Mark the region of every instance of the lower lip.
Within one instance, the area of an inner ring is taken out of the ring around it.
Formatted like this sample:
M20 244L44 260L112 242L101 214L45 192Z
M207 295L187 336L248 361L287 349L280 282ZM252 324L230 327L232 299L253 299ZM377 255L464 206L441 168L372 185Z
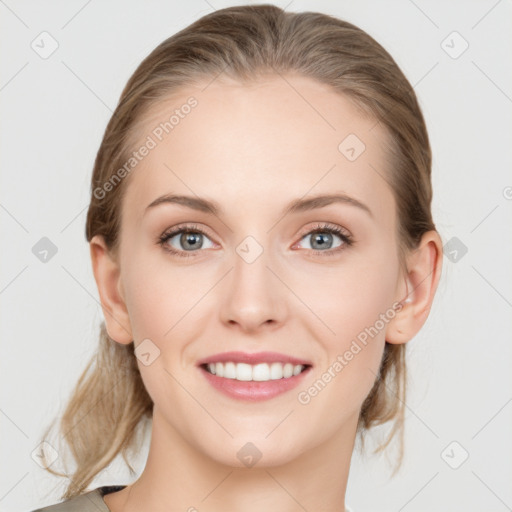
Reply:
M308 366L303 372L295 376L267 381L241 381L234 379L224 378L212 374L202 367L198 367L211 385L226 395L232 398L249 401L258 401L267 400L286 392L296 387L310 370L312 366Z

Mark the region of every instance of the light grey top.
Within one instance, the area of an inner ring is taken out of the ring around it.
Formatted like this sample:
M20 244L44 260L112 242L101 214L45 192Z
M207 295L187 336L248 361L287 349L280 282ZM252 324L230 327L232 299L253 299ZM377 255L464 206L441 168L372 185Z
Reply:
M114 492L123 488L125 486L118 486L112 487L103 486L57 504L52 505L32 511L33 512L110 512L103 499L104 495L110 492ZM345 510L347 512L353 512L353 510L346 505Z
M103 486L56 504L47 506L33 511L34 512L110 512L103 498L104 495L124 488L124 486Z

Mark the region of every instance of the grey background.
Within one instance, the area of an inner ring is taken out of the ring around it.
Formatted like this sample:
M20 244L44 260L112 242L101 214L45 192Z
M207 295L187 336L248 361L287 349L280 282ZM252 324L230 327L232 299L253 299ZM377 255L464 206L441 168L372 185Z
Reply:
M388 457L353 458L346 503L356 511L512 511L512 409L511 334L512 290L511 254L512 187L511 156L512 69L509 62L512 44L512 6L510 0L454 1L450 2L421 0L338 2L288 1L275 3L292 11L312 10L333 14L365 29L389 51L415 87L427 121L433 150L434 218L444 243L449 243L440 284L430 317L419 335L408 344L409 382L406 422L406 455L402 471L391 481ZM44 426L58 413L96 345L97 329L102 316L84 232L92 164L105 127L125 83L140 61L161 41L213 9L244 3L215 1L176 2L68 1L37 2L0 0L0 51L1 150L0 221L2 241L0 276L1 349L0 424L0 510L18 512L57 502L63 487L33 460ZM119 461L98 476L92 486L131 482ZM43 263L34 253L46 236L58 250ZM44 59L30 45L52 48L44 30L59 44L54 53ZM136 467L141 471L145 460L145 448ZM381 428L372 435L376 438L388 430Z

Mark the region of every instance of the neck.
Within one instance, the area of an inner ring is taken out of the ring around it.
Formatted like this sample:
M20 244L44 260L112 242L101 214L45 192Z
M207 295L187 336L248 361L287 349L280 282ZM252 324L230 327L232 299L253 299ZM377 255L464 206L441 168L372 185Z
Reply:
M321 445L315 445L283 464L268 466L263 465L264 457L253 467L236 467L225 465L204 455L190 444L164 420L155 407L149 455L143 472L137 481L118 492L105 496L104 500L111 512L134 512L142 510L150 510L154 512L189 511L207 510L211 512L218 512L228 510L250 512L264 510L268 512L294 512L306 510L321 510L327 512L345 512L344 502L350 464L355 438L357 417Z

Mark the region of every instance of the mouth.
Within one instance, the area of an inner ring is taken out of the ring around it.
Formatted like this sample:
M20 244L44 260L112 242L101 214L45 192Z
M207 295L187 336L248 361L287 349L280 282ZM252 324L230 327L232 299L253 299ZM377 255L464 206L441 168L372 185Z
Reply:
M271 399L280 395L286 396L286 393L297 387L311 370L312 364L296 364L279 362L250 364L246 363L236 363L232 360L223 362L207 363L200 364L198 368L211 388L230 399L248 402L257 402Z
M242 382L265 382L292 378L301 374L313 366L309 364L296 364L279 362L251 364L245 363L239 363L232 361L225 361L227 362L205 363L199 366L210 374L225 379L230 379Z
M215 390L232 399L252 401L266 400L288 392L303 382L312 367L311 361L283 353L267 351L254 353L250 353L242 351L230 351L212 355L200 360L196 363L198 368L208 384Z

